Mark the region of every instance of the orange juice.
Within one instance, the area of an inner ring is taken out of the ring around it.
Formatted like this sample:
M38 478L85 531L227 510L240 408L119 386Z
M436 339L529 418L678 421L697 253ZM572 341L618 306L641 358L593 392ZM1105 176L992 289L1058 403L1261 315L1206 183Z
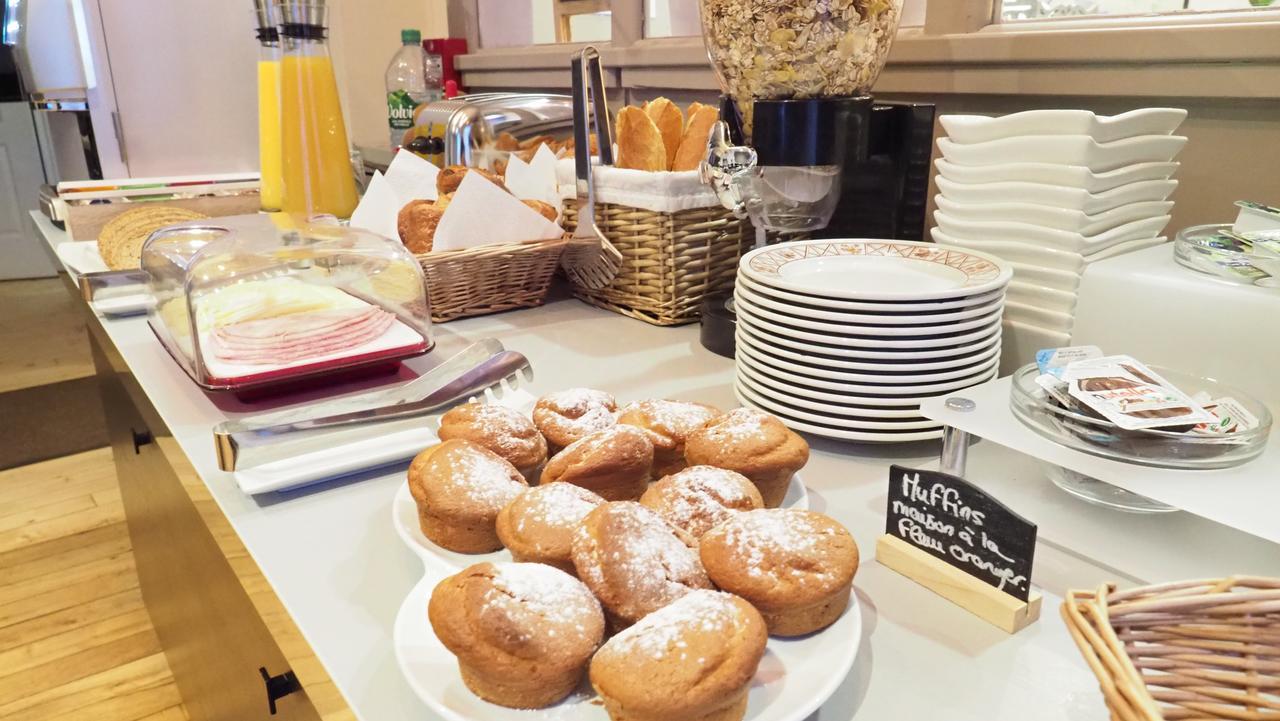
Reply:
M262 210L274 211L282 208L284 192L283 186L280 105L280 62L277 58L259 59L258 70L259 134L261 183L260 196Z
M331 214L340 218L349 218L358 201L347 136L331 61L324 46L308 48L309 43L302 41L300 51L288 50L281 61L281 129L284 189L283 210L308 217L319 214Z

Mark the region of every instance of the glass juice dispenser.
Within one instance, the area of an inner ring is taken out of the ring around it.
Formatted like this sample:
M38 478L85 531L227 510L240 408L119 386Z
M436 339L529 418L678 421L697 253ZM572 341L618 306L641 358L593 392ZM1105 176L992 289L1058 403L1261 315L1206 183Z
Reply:
M722 121L713 132L703 174L727 207L759 227L780 231L806 231L824 237L921 238L923 229L934 112L932 105L875 103L869 92L884 65L898 27L903 0L699 0L706 47L722 89Z
M328 6L325 0L276 0L282 56L280 71L280 110L284 189L283 211L306 218L322 215L349 218L358 201L349 145L327 42L327 24Z
M258 23L256 35L260 45L260 52L257 66L260 162L261 185L260 189L261 209L266 212L280 211L283 206L283 194L280 101L280 45L276 9L270 0L254 0L255 15Z

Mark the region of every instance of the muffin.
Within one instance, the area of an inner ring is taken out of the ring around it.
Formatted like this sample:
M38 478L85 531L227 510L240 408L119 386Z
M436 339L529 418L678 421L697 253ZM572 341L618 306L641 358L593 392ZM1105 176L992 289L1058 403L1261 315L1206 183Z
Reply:
M479 563L441 581L432 592L427 615L436 635L447 649L456 656L463 681L470 690L485 701L513 708L544 708L566 697L577 687L603 637L604 621L599 603L579 580L549 565L523 563Z
M612 629L624 628L695 589L710 589L711 585L695 551L689 547L686 537L651 510L634 502L611 502L598 507L588 514L575 532L572 543L572 557L577 574L601 602Z
M656 512L670 523L697 539L736 512L764 508L763 500L755 485L744 476L733 471L707 466L692 466L674 474L666 476L650 486L641 498L640 503Z
M510 463L483 447L465 440L450 440L424 450L412 462L408 471L409 489L418 507L420 527L426 537L438 546L460 553L484 553L499 550L502 546L495 529L496 519L500 511L527 487L526 481Z
M647 400L630 404L621 410L617 423L632 425L646 430L654 447L654 476L659 477L679 471L686 466L685 455L685 443L689 435L715 417L721 415L720 410L708 405L690 402L666 400Z
M685 455L689 465L708 465L737 471L751 480L759 490L767 508L777 508L783 500L793 475L807 463L810 449L804 439L789 429L775 416L750 408L740 408L713 419L689 436L685 446Z
M528 489L520 494L502 509L497 518L496 527L498 538L511 553L514 560L522 562L539 562L554 566L571 574L576 574L571 553L573 535L583 518L596 507L605 503L604 499L589 490L570 483L553 483Z
M740 721L746 714L748 690L768 643L765 625L758 611L742 599L723 592L698 589L650 615L604 643L590 663L590 679L612 721Z
M477 403L466 403L450 410L441 417L438 436L441 440L466 439L483 446L501 456L513 465L529 480L533 480L547 458L547 446L545 440L530 420L514 410L500 406Z
M532 412L532 418L535 425L545 438L549 447L549 452L553 454L590 433L615 426L616 401L610 394L597 390L585 388L573 388L549 394L539 399Z
M541 483L567 482L587 488L609 501L636 500L645 492L650 478L653 460L653 446L645 432L635 427L618 425L591 433L570 444L547 463L541 477Z
M854 539L844 527L832 518L816 512L792 509L764 509L736 514L704 535L700 544L700 557L710 578L719 588L743 597L761 612L772 636L799 636L823 629L833 623L847 606L860 557Z

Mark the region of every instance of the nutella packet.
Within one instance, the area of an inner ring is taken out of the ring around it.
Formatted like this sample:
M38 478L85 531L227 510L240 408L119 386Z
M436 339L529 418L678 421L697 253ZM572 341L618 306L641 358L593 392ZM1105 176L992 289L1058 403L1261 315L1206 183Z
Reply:
M1214 423L1215 416L1153 371L1135 359L1122 355L1072 363L1065 368L1063 379L1067 382L1069 395L1119 427L1128 430L1164 428Z
M1043 373L1035 378L1035 383L1043 389L1048 396L1056 400L1065 407L1069 409L1074 407L1077 403L1070 396L1068 390L1068 384L1059 377L1050 373Z
M1259 420L1234 398L1226 397L1219 399L1211 400L1202 404L1205 410L1212 414L1216 419L1212 422L1197 424L1190 432L1205 435L1227 435L1251 430L1258 427Z
M1060 379L1066 366L1074 362L1093 360L1104 357L1102 351L1096 346L1077 346L1048 349L1043 349L1037 352L1035 358L1040 374L1049 374Z

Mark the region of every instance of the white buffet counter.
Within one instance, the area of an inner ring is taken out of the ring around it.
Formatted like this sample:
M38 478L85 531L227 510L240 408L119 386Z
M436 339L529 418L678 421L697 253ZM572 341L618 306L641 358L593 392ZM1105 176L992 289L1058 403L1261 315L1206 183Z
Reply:
M813 719L1083 720L1107 718L1100 692L1058 616L1063 590L1115 580L1123 584L1242 572L1280 575L1280 557L1275 546L1186 514L1135 516L1091 507L1060 492L1041 476L1033 461L985 442L971 449L968 476L1042 528L1032 581L1045 592L1042 619L1012 637L871 560L876 538L883 530L888 464L936 466L938 445L870 446L811 439L814 454L803 474L815 508L839 519L853 531L864 557L854 583L864 612L863 637L854 670ZM142 317L100 321L105 332L357 716L366 721L435 718L411 692L397 666L391 646L392 622L404 596L421 576L420 562L396 537L390 518L391 499L404 478L403 467L293 492L248 498L216 464L210 428L230 416L193 384L159 346ZM583 384L609 390L623 400L670 396L733 408L732 363L701 348L696 326L657 328L566 299L542 307L436 326L437 350L409 364L421 371L482 337L494 337L530 358L536 375L532 394ZM32 218L51 245L66 237L34 212Z

